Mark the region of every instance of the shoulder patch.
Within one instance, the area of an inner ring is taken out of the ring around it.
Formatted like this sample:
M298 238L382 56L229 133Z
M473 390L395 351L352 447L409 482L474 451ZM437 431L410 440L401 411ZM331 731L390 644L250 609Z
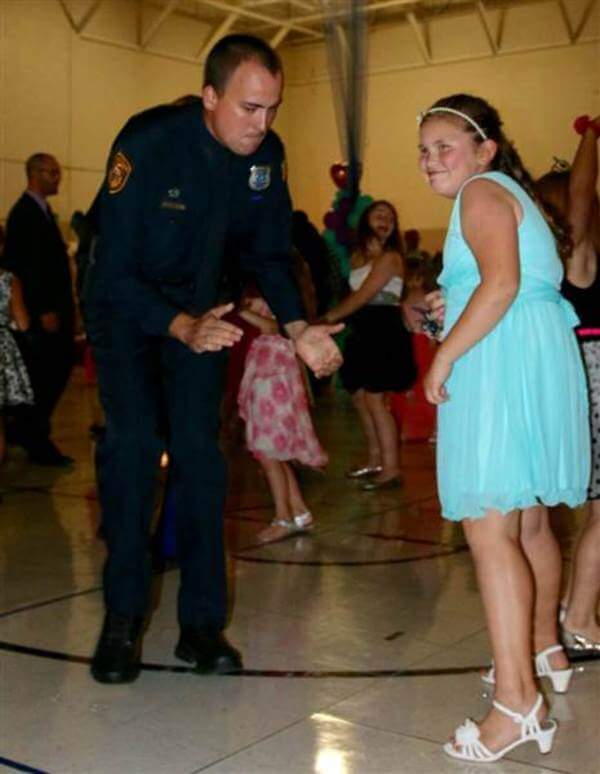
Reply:
M287 182L288 176L288 172L286 159L284 158L282 162L281 163L281 175L283 182Z
M122 151L118 151L113 157L107 177L108 190L110 194L116 194L123 190L133 169L132 164Z

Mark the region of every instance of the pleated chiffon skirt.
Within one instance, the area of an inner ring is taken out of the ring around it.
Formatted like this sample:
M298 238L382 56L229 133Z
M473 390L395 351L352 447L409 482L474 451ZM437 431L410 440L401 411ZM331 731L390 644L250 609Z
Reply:
M564 503L572 507L585 501L590 474L590 444L587 387L580 353L572 327L578 321L571 307L551 286L535 290L530 296L518 297L495 328L457 361L446 384L451 399L439 407L437 460L439 493L444 518L457 521L466 518L482 518L489 508L505 513L542 503L551 506ZM447 296L446 325L451 328L467 301Z

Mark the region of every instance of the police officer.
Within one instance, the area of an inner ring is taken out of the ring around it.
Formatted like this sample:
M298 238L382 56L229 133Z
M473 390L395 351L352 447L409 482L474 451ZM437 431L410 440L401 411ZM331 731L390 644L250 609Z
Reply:
M231 35L218 42L206 60L202 100L181 106L162 106L133 117L115 140L98 206L99 236L94 261L86 281L86 324L96 360L100 395L106 418L106 432L98 451L99 491L108 555L104 572L106 616L92 664L92 675L100 682L117 683L135 681L140 669L142 629L148 607L151 572L148 545L157 464L167 438L176 503L178 556L181 570L178 615L181 631L175 654L202 672L227 672L241 669L241 655L225 639L226 595L222 517L225 491L225 467L218 448L218 422L224 354L243 335L240 329L223 318L233 305L218 302L224 276L243 272L254 277L300 356L318 376L337 369L342 359L330 335L342 326L307 326L290 272L290 207L282 143L270 129L281 100L282 74L279 58L265 42L249 36Z

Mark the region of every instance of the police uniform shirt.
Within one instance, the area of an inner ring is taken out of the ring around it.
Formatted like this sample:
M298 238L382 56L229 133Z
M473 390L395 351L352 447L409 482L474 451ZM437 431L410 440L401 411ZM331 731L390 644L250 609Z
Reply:
M171 321L181 310L200 315L219 302L219 293L225 272L255 275L264 295L281 324L304 318L299 296L291 274L291 205L285 177L284 147L276 134L270 131L257 151L249 156L238 156L223 146L206 129L201 102L185 106L161 106L135 116L126 124L113 145L107 175L99 199L99 241L86 298L88 305L110 309L110 314L137 321L149 335L166 335Z

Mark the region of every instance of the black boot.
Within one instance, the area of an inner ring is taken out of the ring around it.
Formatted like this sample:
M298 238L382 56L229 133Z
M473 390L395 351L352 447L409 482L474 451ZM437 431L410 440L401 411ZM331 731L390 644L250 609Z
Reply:
M116 684L132 682L138 678L141 667L141 654L143 619L139 617L129 617L108 611L106 615L101 635L92 661L91 670L94 679L99 682Z
M242 668L242 660L240 652L230 645L222 632L212 633L204 630L191 627L182 627L180 638L175 650L176 657L189 663L195 663L197 672L223 674L239 672Z

